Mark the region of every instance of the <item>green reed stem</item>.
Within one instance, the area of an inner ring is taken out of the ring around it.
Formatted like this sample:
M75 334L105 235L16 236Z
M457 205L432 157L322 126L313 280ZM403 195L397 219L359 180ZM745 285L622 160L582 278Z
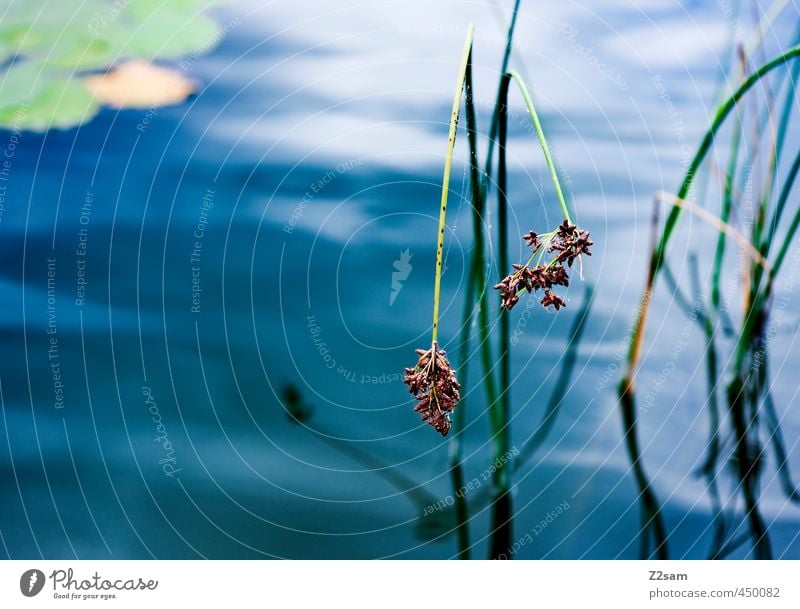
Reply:
M455 145L457 126L467 70L469 64L474 34L474 25L470 24L467 29L467 34L464 47L451 114L446 157L443 177L437 241L436 264L434 292L432 336L432 343L438 343L438 328L443 257L443 250L446 222L446 213L453 154Z
M770 276L773 278L777 275L784 261L789 248L800 225L800 208L798 208L790 224L787 234L784 238L779 249L774 263L771 268ZM798 151L785 181L777 204L776 211L780 210L782 212L790 195L794 183L800 170L800 151ZM765 244L765 250L768 251L771 243L771 240ZM771 231L770 238L774 237L774 231Z
M744 363L754 335L762 321L762 313L771 295L775 279L778 275L783 263L800 225L800 206L792 219L786 235L782 241L774 262L769 270L766 285L762 291L757 284L753 286L753 297L744 320L742 328L736 344L735 369L740 370ZM800 150L795 158L778 200L777 207L784 208L800 169ZM768 253L770 246L769 242L763 245Z
M733 128L730 157L725 181L723 202L720 216L720 220L725 223L729 222L732 207L735 176L738 160L742 130L741 120L736 122ZM721 290L720 286L726 239L725 233L719 232L717 238L712 266L711 299L712 307L715 311L719 309L721 298Z
M493 372L494 368L494 361L491 350L489 313L486 289L486 275L485 242L483 226L485 211L485 194L480 182L480 175L477 140L477 122L473 95L471 61L467 65L467 81L466 112L468 141L470 154L470 178L473 214L473 231L474 249L472 263L472 271L475 275L475 292L477 297L478 313L479 346L481 357L481 363L484 373L483 384L485 388L490 424L493 434L492 438L496 451L501 449L500 437L493 431L502 427L502 421L498 420L496 411L497 395L496 385Z
M492 431L500 439L494 456L497 469L494 475L495 491L492 504L492 529L490 543L490 558L499 558L507 555L512 542L511 524L512 516L512 499L509 492L510 476L506 470L507 464L502 457L510 452L510 393L511 389L510 372L510 329L508 311L501 311L499 317L500 330L499 343L499 358L500 376L498 401L493 409L495 424ZM507 77L503 74L499 91L497 120L498 140L498 163L497 182L498 204L498 258L499 276L504 275L509 265L508 256L508 225L507 174L506 154L507 140L507 105L508 85L504 82Z
M698 169L712 145L716 135L722 124L741 98L757 83L767 74L777 67L800 55L800 44L788 50L760 67L748 77L730 97L718 107L711 125L704 136L698 149L691 162L677 195L678 200L686 199L695 178ZM650 272L654 280L663 262L668 244L682 211L681 207L676 204L671 209L658 245L651 258L650 265Z
M561 187L557 171L550 152L544 132L532 99L526 86L521 76L515 70L511 70L506 74L517 83L524 100L544 156L551 178L553 182L557 197L565 219L571 223L569 212L567 206Z
M653 527L657 540L664 535L663 523L648 480L641 467L636 436L636 423L634 377L644 337L644 331L655 280L665 260L666 249L682 212L681 206L675 203L670 211L659 241L651 256L645 289L642 296L638 314L633 326L631 344L629 349L626 375L619 384L619 393L629 453L642 497L643 505L643 524ZM760 67L743 82L736 91L717 108L714 118L691 162L677 195L678 201L686 199L698 171L722 124L741 98L763 77L777 67L800 55L800 46L795 46ZM665 548L665 537L659 547Z
M448 450L452 485L455 499L456 526L459 554L460 559L470 560L469 507L465 494L460 491L464 485L462 436L465 425L467 400L466 398L469 366L468 359L472 320L474 312L475 275L471 268L467 274L464 305L460 335L458 360L459 364L458 374L463 398L453 414L453 428Z
M782 111L779 124L778 135L776 146L776 156L780 158L785 142L785 137L788 132L787 126L793 110L796 106L797 80L800 75L800 63L793 65L789 73ZM795 31L794 36L795 42L800 42L800 24Z
M498 141L499 145L497 183L498 203L498 275L502 277L509 269L508 206L507 175L507 156L506 152L507 142L507 106L508 86L503 84L502 80L506 79L505 74L501 79L501 96L498 101L501 109L498 130ZM503 434L504 454L510 449L509 429L511 380L510 365L510 323L508 311L500 311L500 393L501 418L504 423L504 428L499 432Z
M736 362L737 370L743 364L754 334L758 327L764 314L763 309L767 304L772 291L775 279L778 275L783 264L787 253L800 225L800 208L798 208L791 222L786 235L781 243L775 261L768 271L765 288L760 291L760 285L764 276L764 269L754 269L750 303L736 347ZM800 169L800 151L798 151L788 172L779 195L767 239L761 243L760 249L765 257L769 253L778 224L787 203Z
M794 183L800 169L800 150L795 157L784 181L776 206L768 235L762 244L761 250L762 254L766 256L770 249L775 238L778 225L782 216ZM785 253L782 249L775 263L780 267ZM774 273L778 270L773 268Z
M484 172L484 191L488 194L488 186L491 176L494 149L498 126L500 106L500 100L502 93L503 82L501 78L498 89L495 106L490 125L488 148ZM507 32L505 49L501 65L500 74L505 74L508 68L508 65L513 48L513 38L520 1L521 0L515 0L511 18Z

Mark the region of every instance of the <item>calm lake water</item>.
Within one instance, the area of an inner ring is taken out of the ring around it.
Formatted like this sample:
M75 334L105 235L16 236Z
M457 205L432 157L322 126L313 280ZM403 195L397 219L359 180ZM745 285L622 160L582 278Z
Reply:
M203 84L199 95L183 105L147 112L106 110L82 128L40 134L0 132L0 142L11 162L0 219L2 356L0 362L3 436L0 440L0 548L11 558L449 558L458 550L434 516L421 516L426 504L450 496L446 442L419 421L400 375L429 340L436 218L452 91L467 22L476 23L475 70L480 129L488 129L510 2L374 2L286 2L229 2L212 13L229 32L214 51L187 64L185 73ZM614 390L643 281L653 192L677 189L684 165L707 124L732 37L731 10L724 2L522 2L513 62L532 85L579 220L594 236L593 256L583 261L584 282L596 285L594 305L562 411L545 447L515 476L515 538L533 538L517 550L520 558L637 558L639 513ZM662 283L656 296L639 385L654 396L643 408L640 433L647 470L664 505L673 557L702 558L709 548L711 511L704 483L694 475L704 456L707 433L702 331L674 305ZM580 280L567 290L568 308L557 314L521 304L513 311L513 447L518 448L536 429L554 385L571 325L584 297ZM522 102L514 92L510 147L512 235L554 228L561 218L537 143L527 127ZM472 246L463 131L454 164L440 340L453 357L457 351L466 260ZM773 343L774 392L793 469L800 470L800 423L795 380L785 374L799 362L797 305L786 310ZM480 481L491 459L482 391L472 382L467 391L466 479L478 479L471 525L477 557L486 554L488 519ZM771 463L762 488L762 506L777 556L800 559L800 511L784 500ZM714 234L697 220L687 220L675 245L675 272L686 277L684 250ZM313 415L300 425L285 415L284 387L295 386ZM767 37L767 56L790 37L796 18L779 20ZM736 304L739 288L730 283L724 297ZM513 241L512 258L523 257L524 243ZM473 351L469 364L475 381L479 359ZM486 224L496 230L493 209Z

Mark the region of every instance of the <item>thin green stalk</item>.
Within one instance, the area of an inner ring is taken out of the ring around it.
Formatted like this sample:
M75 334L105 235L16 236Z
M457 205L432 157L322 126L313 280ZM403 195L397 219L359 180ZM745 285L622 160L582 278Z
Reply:
M438 318L440 298L440 289L443 260L443 249L450 176L462 96L466 90L466 110L468 127L474 120L474 108L472 100L471 68L472 46L474 35L474 24L469 24L467 32L451 114L442 190L437 239L437 255L434 300L432 342L436 344L438 337ZM456 508L457 530L459 542L459 558L469 559L468 507L465 498L458 496L464 482L460 434L463 429L465 404L463 402L455 412L455 424L458 430L451 440L450 449L451 478L456 498ZM474 273L469 273L465 306L465 317L471 317L470 307L475 287ZM462 349L461 353L462 373L466 378L466 347L469 336L469 325L467 321L462 329ZM471 157L477 154L475 147L474 134L468 132ZM481 242L480 249L484 248Z
M502 277L509 269L508 222L507 165L506 161L507 133L507 103L508 87L501 84L501 96L499 100L501 109L498 132L499 145L497 186L498 192L498 275ZM502 419L506 425L502 432L504 436L504 442L507 450L510 445L507 423L510 415L510 328L508 311L500 311L500 396Z
M471 324L474 311L475 274L470 270L467 274L467 278L459 348L459 379L463 397L453 416L453 427L449 447L449 456L451 479L455 501L456 527L460 559L470 559L469 507L465 494L460 491L464 485L462 437L466 418L468 371L468 360Z
M499 412L498 394L494 376L494 360L491 352L490 323L486 289L485 263L485 245L483 227L483 219L485 211L485 191L481 185L477 141L477 122L474 103L471 62L468 62L466 77L466 112L470 157L470 179L473 202L473 225L475 246L472 271L475 277L478 300L478 320L481 360L484 376L483 384L486 392L487 408L495 456L503 454L503 422ZM507 497L508 479L505 472L501 470L496 472L493 479L495 490L495 499L493 503L493 551L496 543L502 545L502 539L507 537L510 545L510 504L506 504L503 498ZM503 553L507 551L508 544L504 546Z
M484 183L483 188L485 197L488 192L488 186L490 181L493 159L493 154L495 143L495 138L497 134L500 107L500 100L502 93L503 82L501 78L498 89L495 106L490 125L488 148L484 172ZM505 74L508 68L508 65L513 47L513 37L520 1L521 0L515 0L511 18L507 32L505 49L501 65L500 74Z
M758 282L754 284L751 301L736 345L735 368L741 371L754 334L757 330L762 317L761 313L772 293L774 282L784 262L790 246L800 226L800 208L798 208L782 241L774 262L768 272L766 285L763 290L759 290L761 275L757 276ZM784 182L776 207L782 211L791 193L800 168L800 151L799 151ZM771 239L761 246L767 254L771 246ZM769 233L773 236L774 232Z
M503 424L497 418L496 408L497 394L494 376L494 361L491 351L489 311L486 292L485 243L483 227L485 210L484 192L480 184L479 165L477 147L477 124L472 91L471 60L467 66L467 85L466 108L467 130L470 155L470 179L473 208L473 234L474 246L472 271L475 275L478 313L479 346L484 377L483 382L485 390L492 437L496 452L502 449L501 439L495 431Z
M769 227L767 238L762 240L760 232L753 231L752 245L766 256L770 250L774 236L800 168L800 150L794 160L785 179L775 207L775 211ZM776 259L776 266L768 270L764 269L761 265L753 264L751 271L751 280L748 303L750 307L747 314L748 319L757 319L760 315L760 307L767 303L767 298L758 299L765 273L767 274L767 285L765 289L765 296L771 292L774 279L777 275L786 252L781 247L781 251ZM794 235L794 230L790 229L784 243L788 246ZM751 326L745 324L748 329L748 337Z
M758 285L754 286L755 291L743 323L742 329L738 338L735 351L735 370L741 370L747 355L752 339L762 320L762 313L772 293L774 282L784 262L790 246L800 226L800 208L798 208L778 251L775 261L769 270L766 285L763 290L758 290ZM781 207L786 203L800 168L800 152L798 152L789 175L784 183L778 203ZM767 252L770 244L766 244Z
M766 218L766 206L771 197L777 175L777 164L781 155L795 95L795 88L794 83L800 71L800 64L795 64L789 72L789 82L782 110L776 127L773 123L773 115L774 99L771 88L767 84L767 101L764 120L756 123L756 147L759 139L758 135L763 131L765 123L772 126L773 141L772 152L769 158L768 172L760 208L763 213L758 218L761 224L758 228L758 238L754 237L754 241L761 241L760 236L763 231L763 225ZM781 14L788 4L788 0L777 0L768 10L766 15L759 23L756 34L744 53L749 53L758 48L763 53L763 36L765 32L770 30L775 19ZM800 26L795 31L793 38L796 45L800 40ZM753 245L758 247L757 242Z
M506 471L507 465L502 457L510 452L510 393L511 389L510 370L510 327L508 311L500 311L499 359L500 371L498 410L495 419L500 423L500 427L493 430L501 439L495 459L495 464L499 464L496 474L497 495L492 505L492 517L493 527L490 544L490 557L499 557L507 554L512 542L511 525L512 508L509 487L510 477ZM508 211L506 149L507 145L507 102L508 88L505 75L501 77L500 94L498 101L498 165L497 182L498 204L498 259L499 275L503 276L509 267L508 252Z
M677 200L686 199L695 178L698 170L715 139L716 135L722 124L741 98L758 82L767 74L773 70L800 55L800 44L791 48L762 66L750 75L728 99L718 107L711 125L704 136L677 194ZM668 244L681 213L680 205L673 205L668 216L659 244L651 258L650 264L651 274L654 280L663 263Z
M789 77L787 80L787 88L785 95L781 116L779 120L779 124L778 137L776 145L776 156L780 158L785 141L785 137L788 132L788 125L792 111L795 107L797 88L797 80L800 75L800 64L794 64L789 72ZM796 42L800 42L800 25L795 30L794 38Z
M784 181L782 190L777 201L767 237L761 244L761 248L762 255L766 255L769 251L775 238L777 229L783 214L793 184L800 169L800 150L794 160Z
M455 145L457 127L462 95L464 88L467 70L469 65L474 34L474 25L469 23L460 67L451 115L443 178L437 242L433 313L432 338L432 343L436 344L438 340L438 329L441 283L441 278L443 262L443 250L446 222L446 213L453 154Z
M777 169L777 164L782 155L790 119L796 107L796 95L797 81L800 76L800 61L792 66L787 79L787 88L781 112L773 157L773 164ZM798 153L789 171L769 224L769 230L767 236L761 243L761 252L769 252L788 199L788 195L800 167L800 153ZM800 26L798 26L794 35L795 40L800 40Z
M730 158L725 180L723 202L720 217L720 221L729 223L733 199L733 193L735 176L738 160L742 130L741 119L733 127ZM721 288L720 288L722 269L726 240L724 233L718 232L712 265L711 297L712 311L718 311L721 303Z
M799 207L791 222L786 236L781 243L779 250L774 263L771 268L770 278L770 285L773 279L777 275L786 257L790 245L800 224L800 209ZM777 205L778 208L782 211L790 195L794 183L800 169L800 149L794 160L788 176L785 181ZM771 244L771 240L765 244L767 252ZM770 232L770 237L774 237L774 232Z
M563 195L558 174L550 153L549 147L540 122L539 117L527 88L521 76L514 69L507 73L517 84L522 95L538 138L551 178L553 182L557 197L565 219L571 223L570 217L566 202Z

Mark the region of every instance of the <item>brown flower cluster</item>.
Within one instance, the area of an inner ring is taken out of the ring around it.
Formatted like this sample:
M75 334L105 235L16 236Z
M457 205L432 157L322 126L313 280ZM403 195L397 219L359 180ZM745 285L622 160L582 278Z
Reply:
M410 393L418 400L418 404L414 407L414 411L419 413L423 421L433 426L442 436L446 436L451 427L450 415L460 398L460 386L446 356L446 352L438 348L434 342L429 350L416 349L419 358L415 368L405 368L404 382L408 385Z
M589 248L593 243L589 238L589 233L565 221L554 232L547 235L543 243L538 234L532 231L522 236L528 246L533 250L531 258L546 244L547 252L556 254L548 264L531 267L526 264L513 264L514 271L493 287L501 292L501 308L511 310L519 300L519 296L523 291L532 292L543 288L544 295L540 302L545 308L551 306L558 310L566 305L563 299L552 291L553 286L569 286L569 276L563 262L570 267L581 254L591 255Z
M575 259L582 254L591 255L589 248L593 243L589 238L588 231L580 230L574 225L569 224L568 220L565 219L561 225L557 229L548 249L549 252L559 252L555 259L559 263L566 261L571 268Z

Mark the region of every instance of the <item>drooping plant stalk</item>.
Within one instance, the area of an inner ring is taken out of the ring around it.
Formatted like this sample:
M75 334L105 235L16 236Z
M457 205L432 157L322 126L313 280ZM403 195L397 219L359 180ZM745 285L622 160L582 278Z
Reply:
M464 485L462 439L466 409L465 397L454 416L454 425L456 432L449 442L449 458L451 470L451 479L455 500L456 526L460 559L470 559L469 508L466 497L462 491ZM476 285L479 281L476 270L476 257L474 253L472 263L468 271L460 336L459 365L462 387L466 387L468 371L468 358L471 330L471 324L474 312ZM465 102L468 127L474 122L474 107L472 95L471 60L471 47L466 63L464 84L466 92ZM470 159L477 159L477 149L474 137L468 137ZM474 214L476 195L473 187L472 196Z
M521 280L527 281L535 277L550 281L550 267L538 267L537 274L520 265L515 273L496 286L504 290L504 302L500 314L500 347L499 352L500 374L500 395L496 406L490 409L490 419L493 423L493 434L501 440L495 452L495 498L492 505L492 525L490 557L508 556L511 542L512 502L510 490L510 460L508 456L511 450L510 425L510 333L509 312L517 298L516 290ZM560 183L539 118L527 88L518 73L512 71L502 74L497 105L498 125L498 163L497 182L498 204L498 263L500 276L509 269L508 254L508 226L507 146L508 102L509 87L512 80L516 83L522 94L554 184L557 196L568 228L570 220ZM557 281L567 283L566 273L561 266L553 266L552 272ZM530 240L534 250L530 262L538 252L545 253L540 245L535 245L539 237L530 232ZM582 234L579 230L575 235L576 239ZM568 229L574 232L575 226Z
M513 70L503 76L503 85L506 90L502 99L507 99L507 90L512 79L518 85L526 105L552 179L561 210L565 219L555 230L541 234L531 231L521 237L532 250L528 262L512 265L514 270L493 287L501 292L501 309L509 311L515 306L522 294L529 293L543 289L545 294L540 303L546 308L551 307L558 310L566 305L565 301L551 290L555 286L569 286L569 275L565 267L571 267L576 259L580 261L583 254L591 255L589 247L593 244L587 231L583 230L572 224L556 168L552 160L546 138L530 95L521 77ZM554 254L549 261L544 260L545 253Z
M502 156L499 164L500 202L499 223L501 227L500 246L500 266L507 266L508 255L505 141L507 137L507 99L510 80L515 80L521 91L545 157L566 222L557 230L547 234L546 244L561 248L551 264L554 276L567 278L561 266L562 261L571 263L582 252L590 255L588 234L569 225L569 215L557 174L539 119L530 96L521 77L514 72L505 73L512 46L511 42L519 4L517 0L509 30L497 103L493 113L485 175L481 175L478 162L477 128L472 81L472 39L474 28L469 26L461 66L461 71L453 104L444 174L437 240L437 253L431 354L435 353L438 340L439 308L443 262L443 246L450 175L462 90L466 93L465 109L470 159L469 166L472 201L474 240L472 259L468 276L459 354L462 377L466 375L472 316L477 315L478 340L483 376L481 380L486 393L487 409L495 463L492 488L492 537L490 545L490 557L507 556L511 543L511 525L512 517L510 485L510 402L509 324L507 315L500 315L500 358L493 360L490 339L491 322L486 299L486 250L484 234L487 185L492 167L492 152L498 130L502 130ZM454 505L460 557L469 558L469 507L463 495L456 492ZM463 484L461 436L458 432L453 437L449 453L451 478L455 491ZM446 425L437 419L437 413L430 408L423 416L428 422L440 424L442 433L449 431L451 424L448 411ZM423 368L418 364L417 369L407 369L407 382L414 387ZM455 428L463 430L464 414L463 405L454 414ZM498 364L503 392L499 392L494 375ZM565 304L559 298L546 294L557 306ZM427 352L420 352L422 360L429 362Z
M534 128L545 159L546 164L552 180L561 210L565 219L570 223L572 222L570 216L560 183L557 170L553 161L548 144L532 99L528 90L521 76L514 70L508 71L508 76L516 82L521 93Z
M443 177L437 237L436 264L434 291L432 337L432 343L436 344L438 340L438 331L444 239L446 227L446 217L449 186L456 135L462 97L467 73L470 62L474 30L474 24L469 24L460 66L451 114Z
M451 414L460 400L460 386L445 353L438 345L439 314L443 265L447 204L452 163L462 96L470 71L472 43L474 34L474 27L471 23L468 28L458 75L451 114L442 184L437 239L431 346L428 350L417 349L418 360L414 368L406 368L403 380L417 401L414 411L420 414L422 420L433 427L445 437L451 429Z

